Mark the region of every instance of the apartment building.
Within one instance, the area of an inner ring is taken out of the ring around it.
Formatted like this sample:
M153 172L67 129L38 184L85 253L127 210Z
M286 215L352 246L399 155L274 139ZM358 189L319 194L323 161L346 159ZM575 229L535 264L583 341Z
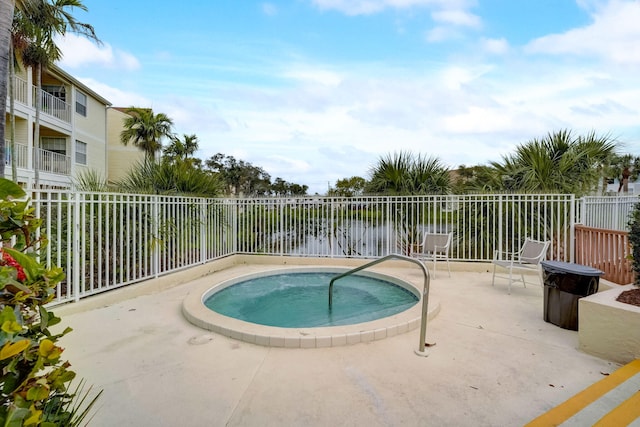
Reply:
M39 142L34 144L36 116L36 72L28 67L17 72L13 79L14 112L15 118L15 150L12 157L10 147L10 139L11 125L9 92L6 107L6 129L5 133L6 161L5 174L9 179L12 175L12 161L17 165L17 180L21 185L31 188L35 185L41 188L71 188L75 178L85 170L91 169L104 177L108 177L107 151L108 147L107 134L107 115L110 104L107 100L66 72L54 65L43 71L41 95ZM36 184L36 167L39 176Z
M120 134L124 128L123 123L130 115L125 111L129 108L113 107L109 107L107 113L107 163L108 165L107 176L110 182L116 182L126 177L133 168L144 161L145 153L133 144L124 145L121 142Z

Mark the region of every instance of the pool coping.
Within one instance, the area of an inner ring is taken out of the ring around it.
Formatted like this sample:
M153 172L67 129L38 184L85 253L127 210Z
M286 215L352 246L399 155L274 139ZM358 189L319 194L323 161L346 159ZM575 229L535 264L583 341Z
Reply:
M268 347L299 348L317 348L343 346L379 340L408 332L420 327L422 302L422 284L418 285L408 278L402 278L392 274L382 274L374 271L360 272L370 276L389 280L406 288L405 284L411 287L410 291L419 297L419 301L411 308L395 315L367 322L350 325L309 328L285 328L260 325L225 316L208 309L204 304L204 299L213 292L213 288L228 286L240 279L255 277L262 272L286 272L319 271L343 272L349 269L339 265L323 266L301 266L265 265L259 271L248 274L238 274L216 283L212 283L213 276L207 275L194 280L188 285L190 289L182 304L182 313L189 322L199 327L237 340ZM427 320L433 319L440 312L440 302L430 297L427 315Z

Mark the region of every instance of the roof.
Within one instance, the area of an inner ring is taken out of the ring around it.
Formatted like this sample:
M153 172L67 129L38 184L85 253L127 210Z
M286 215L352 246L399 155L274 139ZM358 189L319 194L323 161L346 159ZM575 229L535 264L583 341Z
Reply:
M48 69L51 73L59 76L66 80L70 81L72 84L80 89L107 106L112 106L111 102L77 79L67 72L62 69L54 64L48 67Z

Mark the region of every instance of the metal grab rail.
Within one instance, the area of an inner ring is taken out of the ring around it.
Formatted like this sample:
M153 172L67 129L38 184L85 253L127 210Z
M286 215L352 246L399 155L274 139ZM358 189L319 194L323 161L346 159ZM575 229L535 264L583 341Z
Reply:
M417 259L398 254L390 254L338 275L332 278L329 284L329 310L332 306L332 292L334 282L339 279L391 259L405 260L418 265L422 269L424 277L423 294L422 299L420 338L420 343L416 354L423 356L426 356L425 349L426 344L425 342L427 322L428 303L430 279L429 273L424 263Z

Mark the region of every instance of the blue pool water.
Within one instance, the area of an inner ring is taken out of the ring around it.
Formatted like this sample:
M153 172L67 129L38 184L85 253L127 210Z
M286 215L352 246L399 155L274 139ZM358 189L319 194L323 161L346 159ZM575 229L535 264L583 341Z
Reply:
M406 310L418 303L418 297L411 292L390 282L375 278L355 275L347 276L334 282L333 291L332 310L328 306L328 290L330 281L338 273L316 272L292 273L271 275L248 280L235 284L213 294L205 300L205 305L210 309L221 314L249 322L270 326L285 327L308 327L337 326L365 322L390 316Z

